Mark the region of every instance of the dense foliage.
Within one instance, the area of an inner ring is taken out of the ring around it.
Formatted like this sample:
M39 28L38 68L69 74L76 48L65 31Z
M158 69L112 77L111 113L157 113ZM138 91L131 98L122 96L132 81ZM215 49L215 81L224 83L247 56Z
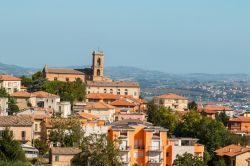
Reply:
M206 166L207 164L198 157L193 155L189 153L184 153L182 156L178 155L177 156L175 160L174 161L173 166Z
M15 99L11 98L9 98L8 105L8 115L14 115L14 114L19 112L19 108L16 103Z
M34 147L38 149L40 154L42 154L42 155L46 153L47 151L48 153L49 148L46 142L39 139L32 140L34 141Z
M1 87L0 90L0 97L9 97L9 95L6 91L5 88Z
M73 163L76 165L81 166L95 165L102 166L120 166L122 165L120 161L119 153L119 149L117 147L118 141L113 141L109 139L106 135L89 135L91 136L84 137L84 138L81 145L82 153L81 153L73 159ZM94 144L92 143L95 142Z

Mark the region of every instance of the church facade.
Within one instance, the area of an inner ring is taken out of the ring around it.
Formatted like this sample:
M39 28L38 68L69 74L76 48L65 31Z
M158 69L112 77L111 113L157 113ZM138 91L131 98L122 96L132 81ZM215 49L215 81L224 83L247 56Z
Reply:
M102 51L99 52L95 51L92 54L92 68L76 69L54 68L49 68L46 64L43 70L44 77L50 81L70 81L68 82L74 81L79 78L80 79L86 83L86 91L88 94L91 93L108 93L122 95L130 95L136 98L139 98L140 94L140 88L139 83L135 82L119 81L114 81L104 76L104 52Z

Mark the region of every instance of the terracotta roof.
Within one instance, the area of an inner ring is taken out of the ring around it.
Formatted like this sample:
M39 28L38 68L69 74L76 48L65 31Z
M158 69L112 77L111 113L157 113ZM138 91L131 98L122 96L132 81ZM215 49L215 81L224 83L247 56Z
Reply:
M19 126L32 126L33 122L32 123L32 118L29 116L0 116L0 126L3 127Z
M136 106L136 105L124 99L121 99L117 100L111 103L111 105L116 106L132 106L132 107Z
M38 92L33 92L32 95L36 97L44 98L51 97L60 97L58 96L57 95L42 91L36 91Z
M21 79L17 77L14 77L10 75L0 75L0 81L21 81Z
M92 109L90 108L103 109L113 109L114 107L110 105L103 102L87 102L85 106L83 107L85 108L89 108Z
M170 99L176 99L183 100L187 100L187 98L182 96L181 96L171 93L167 94L165 94L155 97L157 98Z
M228 107L222 106L211 105L207 105L207 107L206 105L204 109L206 110L215 111L233 111L233 109Z
M78 148L68 147L52 147L51 150L52 155L75 155L81 153L82 150Z
M116 100L114 99L119 99L119 96L114 94L106 93L89 93L91 94L87 94L86 97L88 99L111 99Z
M133 82L117 81L110 81L112 82L104 81L87 81L87 86L102 87L135 87L139 88L139 83L137 82Z
M84 73L76 69L72 69L60 68L49 68L45 69L46 74L47 73L60 74L71 74L80 75L84 75Z
M82 116L81 117L86 119L89 120L94 120L98 119L98 117L88 113L82 112L78 114L80 115L78 116Z
M250 148L248 148L240 146L233 144L228 146L227 146L216 150L215 153L219 156L227 156L231 157L236 156L243 153L250 151Z
M20 92L15 92L9 95L12 97L21 97L28 98L32 96L32 94L28 92L24 91L18 91Z
M233 118L228 121L232 122L249 122L250 124L250 117L238 116L240 117Z

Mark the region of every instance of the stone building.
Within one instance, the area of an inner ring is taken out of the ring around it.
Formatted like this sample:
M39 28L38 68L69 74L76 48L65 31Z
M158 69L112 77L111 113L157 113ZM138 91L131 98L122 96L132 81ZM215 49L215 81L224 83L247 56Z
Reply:
M80 79L84 82L86 83L86 89L87 93L106 93L122 95L131 95L135 97L135 98L139 98L140 94L140 88L138 83L136 82L118 81L114 81L104 76L104 52L100 51L101 52L94 51L92 54L92 67L90 68L78 69L68 69L50 68L46 65L43 70L44 76L44 77L50 81L58 80L59 81L75 81L76 79Z

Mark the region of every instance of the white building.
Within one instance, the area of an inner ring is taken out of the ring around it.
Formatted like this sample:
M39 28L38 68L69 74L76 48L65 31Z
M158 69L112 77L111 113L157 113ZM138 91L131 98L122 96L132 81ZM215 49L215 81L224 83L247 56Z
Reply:
M21 79L19 78L8 75L0 75L0 87L5 88L8 93L10 94L15 92L20 91L21 87Z
M93 134L98 135L106 134L104 135L106 135L108 131L108 126L83 126L83 129L85 133L85 136L88 136Z
M8 114L8 98L2 97L4 98L0 98L0 116L7 116Z
M55 113L59 115L64 118L66 118L72 114L71 107L71 106L70 102L61 102L57 103L57 110L56 108Z

